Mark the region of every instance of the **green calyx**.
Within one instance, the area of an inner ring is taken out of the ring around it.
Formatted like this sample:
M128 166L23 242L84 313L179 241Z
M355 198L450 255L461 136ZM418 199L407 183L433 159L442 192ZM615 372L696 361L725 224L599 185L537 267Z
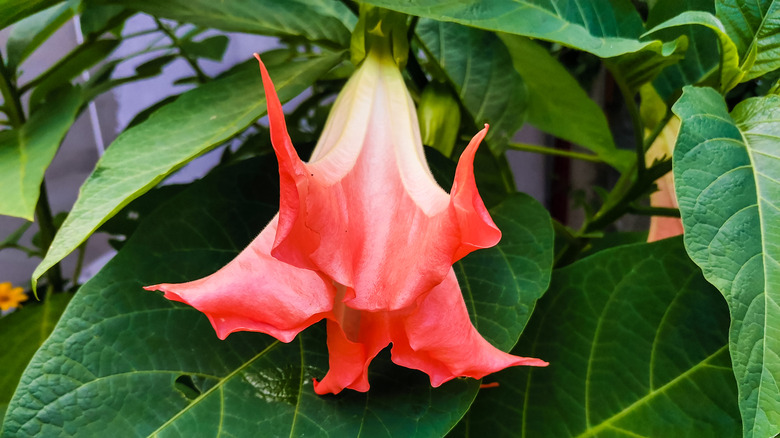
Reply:
M351 62L357 66L363 61L372 47L389 47L394 62L401 68L405 66L409 50L408 33L408 15L368 5L361 5L359 20L352 34L351 45Z

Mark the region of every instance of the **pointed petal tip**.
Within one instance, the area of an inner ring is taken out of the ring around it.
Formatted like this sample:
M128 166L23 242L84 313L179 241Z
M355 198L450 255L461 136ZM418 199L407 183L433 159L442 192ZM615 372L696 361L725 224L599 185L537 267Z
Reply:
M547 367L549 364L549 362L536 358L518 357L515 365L520 366L526 366Z

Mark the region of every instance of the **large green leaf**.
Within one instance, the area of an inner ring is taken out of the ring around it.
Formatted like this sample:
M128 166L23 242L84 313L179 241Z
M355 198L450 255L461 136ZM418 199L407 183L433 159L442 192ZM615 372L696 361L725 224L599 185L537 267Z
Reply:
M0 375L0 421L1 423L7 406L23 372L36 351L48 337L72 296L70 293L56 293L46 297L42 303L35 302L25 303L24 307L9 315L0 319L0 332L4 338L4 344L0 352L0 363L3 371Z
M664 22L659 24L647 33L653 33L659 30L667 29L680 26L693 25L699 25L708 28L714 32L719 42L720 52L720 61L718 87L724 92L728 91L742 81L746 73L742 68L736 45L727 33L725 28L721 22L714 16L708 12L700 11L686 11Z
M45 171L51 162L62 140L74 121L81 103L81 95L79 89L70 87L62 90L50 99L50 103L35 113L20 129L0 131L0 185L2 192L0 199L0 214L14 216L33 220L34 213Z
M311 41L330 41L342 47L349 47L350 33L356 22L356 18L344 4L336 0L286 0L282 2L274 1L239 0L223 1L199 0L170 0L166 1L148 0L100 0L98 1L134 8L153 15L229 31L253 33L282 37L299 36Z
M732 437L740 434L736 387L729 361L727 337L728 313L720 295L703 278L700 271L688 258L679 239L668 239L657 243L629 245L603 251L554 272L551 288L539 303L518 345L518 350L548 360L549 368L508 369L486 379L497 381L501 386L482 390L464 422L457 428L458 434L499 437Z
M267 111L259 73L255 64L249 63L232 74L185 93L172 103L161 108L142 123L122 133L110 146L97 164L96 168L81 188L79 198L57 234L46 256L33 274L34 281L78 246L104 222L123 207L194 158L220 144L243 130ZM297 95L342 59L340 54L331 54L306 60L268 66L281 101L286 101Z
M664 69L654 81L653 85L663 100L671 103L678 97L683 86L703 83L707 78L718 79L713 76L720 63L719 44L717 39L712 37L712 31L702 26L687 25L654 32L655 37L668 41L684 35L688 41L688 47L683 60ZM652 28L687 11L702 11L714 14L715 8L713 0L658 0L650 9L646 24L647 28Z
M754 1L734 0L718 0L716 4L716 14L723 23L728 33L737 45L741 60L756 58L747 74L746 80L752 79L774 70L780 68L780 1L774 0L758 0Z
M60 4L39 12L15 24L10 31L6 45L6 67L11 70L15 70L27 57L69 19L73 17L74 12L69 4Z
M429 55L435 60L454 88L465 108L471 115L477 126L481 128L484 123L490 123L487 141L492 151L498 155L505 150L507 141L523 124L527 102L527 93L521 77L514 69L507 49L494 33L484 31L455 24L426 19L421 19L416 28L416 32Z
M457 263L454 267L474 324L485 338L498 347L507 350L515 345L533 310L536 301L548 288L553 259L553 229L549 214L545 208L531 197L524 194L514 194L489 211L495 222L502 231L502 240L497 247L476 252Z
M214 173L174 198L146 219L112 261L79 291L50 338L32 360L8 410L1 436L99 436L109 430L117 437L178 436L441 436L461 418L475 395L479 383L471 379L456 379L434 390L424 374L392 365L385 354L374 360L370 372L371 391L366 395L347 390L338 396L315 396L310 379L321 378L329 367L322 324L307 329L290 344L282 344L263 334L235 332L225 341L218 340L206 317L191 307L163 299L160 294L142 291L141 286L162 281L183 281L207 275L231 259L264 226L277 209L278 174L271 157L243 161ZM532 297L548 282L551 244L548 215L533 201L520 197L511 199L494 212L498 223L515 236L507 237L486 261L505 257L502 264L483 266L473 260L460 266L477 308L477 321L491 321L508 328L486 328L508 346L519 333L512 308L521 300L526 308L532 305ZM510 271L515 277L506 283L495 284L508 276Z
M629 0L606 0L598 2L579 0L552 1L546 0L495 0L488 2L475 2L468 0L423 0L412 2L402 2L395 0L359 0L367 3L402 12L442 21L453 22L488 30L503 32L551 41L592 53L603 58L613 57L646 49L658 52L663 44L659 41L638 41L639 36L645 31L640 17Z
M682 96L673 109L682 122L674 154L674 172L676 191L685 230L685 242L689 255L702 269L706 278L718 288L725 297L731 312L730 349L740 393L740 404L746 437L769 437L780 433L780 315L780 291L776 288L780 281L780 150L780 96L752 98L740 103L730 115L722 96L713 89L686 87Z
M5 0L0 3L0 29L4 28L28 16L61 2L63 0Z
M604 112L587 94L572 75L543 47L527 38L508 34L500 34L501 38L508 48L515 68L523 78L528 91L528 122L541 130L584 147L594 152L605 162L622 171L626 170L630 165L634 156L631 152L616 149Z

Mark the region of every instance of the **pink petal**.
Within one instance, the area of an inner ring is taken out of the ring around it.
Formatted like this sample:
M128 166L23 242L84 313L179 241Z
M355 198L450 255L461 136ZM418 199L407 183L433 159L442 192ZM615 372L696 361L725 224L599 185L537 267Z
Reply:
M425 162L414 107L397 66L369 57L352 78L332 110L329 122L310 164L301 163L290 142L280 105L269 77L261 62L273 144L279 161L282 188L279 227L271 254L281 261L320 272L346 287L345 303L352 308L371 311L402 309L409 306L443 280L453 263L475 249L494 246L500 238L500 232L491 220L477 191L473 174L473 157L486 131L480 132L469 145L458 168L451 198L435 182Z
M469 253L477 249L492 247L500 241L501 233L492 220L477 189L473 169L473 165L476 152L481 142L487 134L488 126L487 124L471 141L460 157L451 191L451 206L455 211L461 234L461 243L452 259L451 264L456 262Z
M314 389L316 393L321 394L331 393L336 394L345 388L365 392L369 390L368 369L370 363L378 353L390 343L389 312L366 312L348 308L341 301L343 291L337 295L337 302L331 315L327 322L327 340L329 356L329 371L321 381L314 380Z
M220 339L225 339L230 333L238 331L254 331L268 334L284 342L289 342L302 330L329 314L334 302L335 290L331 282L325 280L315 272L297 268L278 261L269 254L276 230L277 218L274 218L253 242L228 264L212 275L192 282L176 284L161 284L145 287L146 290L159 290L165 292L165 298L189 304L207 315Z
M430 376L432 386L436 387L456 377L466 376L479 379L486 375L511 366L525 365L530 366L545 366L549 363L539 359L514 356L495 348L480 335L471 323L454 273L452 269L443 283L432 290L420 303L418 308L403 321L403 336L399 336L397 329L393 331L392 361L400 365L421 370Z

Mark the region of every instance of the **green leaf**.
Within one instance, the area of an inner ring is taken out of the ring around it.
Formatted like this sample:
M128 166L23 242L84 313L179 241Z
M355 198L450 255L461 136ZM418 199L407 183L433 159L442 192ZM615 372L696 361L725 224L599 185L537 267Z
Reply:
M70 87L55 94L47 105L35 112L32 116L20 129L0 131L0 185L3 193L0 197L0 214L19 217L33 221L34 213L45 171L51 162L62 140L74 121L81 103L80 91L76 88Z
M121 6L111 5L99 5L89 1L82 2L83 8L80 18L81 31L87 39L100 37L103 32L110 31L118 35L114 28L120 27L120 24L134 13Z
M720 296L703 278L700 271L687 257L679 239L668 239L657 243L628 245L600 252L555 272L550 289L540 301L514 352L550 361L549 367L508 369L484 380L498 382L500 386L482 390L464 422L456 430L459 434L498 437L732 437L740 434L736 387L729 361L727 337L728 312Z
M746 437L768 437L780 433L780 389L777 384L780 379L780 292L776 287L780 282L780 159L777 152L780 139L780 96L747 99L738 105L730 115L722 96L713 89L687 87L673 109L682 122L674 154L674 177L685 233L685 244L691 258L702 268L705 277L721 291L729 305L731 312L730 348L740 392L740 404Z
M666 68L677 63L683 58L688 47L687 38L682 37L660 45L654 45L642 50L611 58L605 60L605 64L612 74L616 82L623 85L627 92L634 94L639 90L641 86L652 81Z
M99 226L131 201L144 193L192 159L217 146L242 131L267 111L258 67L251 61L230 75L187 92L170 104L165 105L140 124L122 133L110 146L97 164L96 168L81 188L79 197L65 222L56 235L47 255L33 274L33 282L51 267L79 246ZM286 101L299 94L319 77L340 61L342 54L331 54L307 60L268 66L281 101Z
M662 99L670 104L679 97L683 85L706 84L705 80L713 80L713 84L718 78L714 76L720 64L719 44L717 39L712 37L712 31L702 26L687 25L661 30L654 34L658 38L667 41L684 35L688 41L688 47L684 59L664 69L657 78L653 81L653 85ZM673 18L686 11L699 10L715 14L715 7L712 0L659 0L650 9L646 25L650 29L661 23Z
M46 297L42 303L27 301L24 306L11 314L0 318L0 332L4 336L3 347L0 351L0 362L4 371L0 375L0 423L5 412L4 408L9 403L23 372L36 351L48 337L72 296L72 293L55 293Z
M6 67L10 70L14 70L36 49L67 21L73 17L73 10L67 3L46 9L28 17L14 25L11 29L6 45Z
M0 30L35 13L48 8L61 2L63 0L5 0L0 3Z
M457 379L432 389L426 375L391 364L386 354L374 360L370 370L371 392L364 394L348 391L336 396L315 396L310 379L321 378L329 367L322 324L307 329L290 344L282 344L265 335L254 333L233 333L224 342L217 339L206 317L191 307L163 299L160 294L142 291L141 286L162 281L184 281L210 274L237 254L269 220L278 208L278 172L271 157L246 160L211 174L162 206L140 225L117 256L79 291L50 338L34 357L10 406L1 436L98 436L106 430L120 431L121 436L305 436L440 436L447 432L469 407L479 383L471 379ZM512 232L525 228L516 239L507 239L500 244L512 271L519 276L504 288L490 285L496 273L504 278L504 266L482 266L478 271L463 263L469 286L486 285L486 294L502 294L506 299L497 306L479 306L477 320L505 322L516 299L511 297L516 286L528 287L530 292L547 282L542 268L550 259L544 236L550 221L543 209L525 197L518 197L494 213ZM515 226L503 216L524 217L527 211L531 219ZM519 249L535 249L543 255L513 256Z
M528 91L528 122L539 129L555 136L574 143L592 151L605 162L622 171L628 170L634 158L632 152L616 149L606 118L602 110L581 87L575 78L543 47L527 38L501 33L500 38L507 46L515 68L522 77Z
M223 35L215 35L196 42L191 40L183 42L181 48L189 55L201 58L204 58L216 61L221 61L229 42L228 36Z
M421 0L413 2L401 2L394 0L358 0L362 3L368 3L409 14L446 22L453 22L482 29L519 35L556 42L606 58L613 57L642 50L658 50L663 44L659 41L640 42L638 38L644 31L641 19L629 0L612 0L597 2L578 0L570 0L561 5L545 0L493 0L487 5L465 0Z
M66 86L83 71L93 66L104 59L119 45L120 41L112 39L103 39L105 40L88 41L72 50L53 66L22 88L27 88L36 85L30 97L31 111L36 111L44 102L48 94L59 87Z
M701 11L686 11L658 25L649 31L648 35L660 30L678 26L691 25L700 25L708 28L715 32L720 44L721 56L719 80L718 85L720 89L724 93L731 89L743 80L745 73L742 68L736 46L727 33L722 23L714 16L709 13Z
M351 30L358 20L343 3L335 0L287 0L283 2L268 2L249 0L236 0L215 2L210 0L115 0L110 4L130 7L157 16L195 24L200 26L211 27L227 31L252 33L282 37L299 36L311 41L331 42L342 48L349 47ZM99 0L105 3L109 0Z
M523 124L527 102L526 90L521 77L514 69L507 49L495 34L455 24L425 19L421 19L417 25L416 32L427 53L438 65L459 96L465 110L469 112L478 128L482 127L484 123L490 123L490 128L486 139L493 153L499 156L505 149L509 139Z
M485 338L498 348L509 350L516 343L532 312L536 301L547 289L552 271L553 253L553 230L549 212L529 195L519 193L509 197L489 212L502 233L502 241L495 247L477 251L454 265L456 273L474 324Z
M749 2L741 0L718 0L716 4L716 15L723 23L728 33L736 44L741 59L755 59L747 72L745 80L753 79L780 68L780 1L774 0L760 0Z

